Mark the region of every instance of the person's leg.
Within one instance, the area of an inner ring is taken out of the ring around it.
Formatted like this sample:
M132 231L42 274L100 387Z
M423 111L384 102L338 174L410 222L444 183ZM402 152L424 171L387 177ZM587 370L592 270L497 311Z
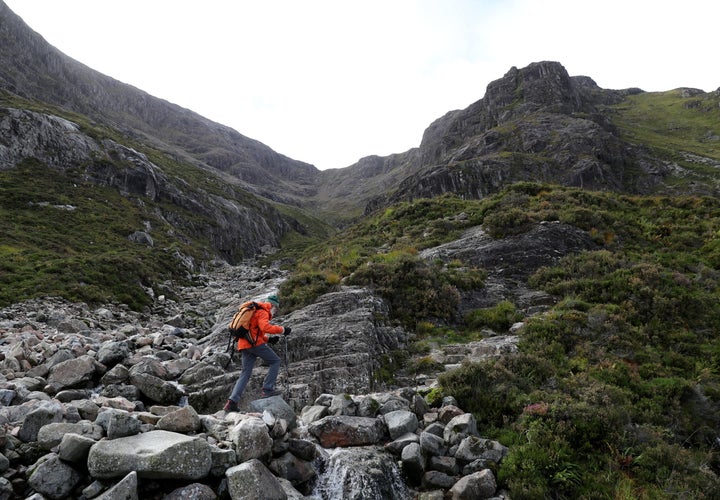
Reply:
M263 383L263 393L267 394L271 394L274 392L274 388L281 364L281 358L266 344L254 348L257 355L269 364L269 369Z
M241 373L237 381L229 398L232 402L239 403L245 388L250 379L257 356L253 351L256 348L251 348L249 349L245 349L241 351L242 359L242 366Z

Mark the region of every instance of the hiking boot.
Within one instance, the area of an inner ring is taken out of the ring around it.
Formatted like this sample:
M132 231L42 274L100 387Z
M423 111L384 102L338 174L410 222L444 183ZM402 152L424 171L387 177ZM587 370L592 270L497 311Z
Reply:
M239 412L239 409L238 404L231 400L227 400L227 401L223 408L223 411L228 412Z
M275 390L265 390L263 389L261 393L261 398L267 398L280 395L283 394L279 391Z

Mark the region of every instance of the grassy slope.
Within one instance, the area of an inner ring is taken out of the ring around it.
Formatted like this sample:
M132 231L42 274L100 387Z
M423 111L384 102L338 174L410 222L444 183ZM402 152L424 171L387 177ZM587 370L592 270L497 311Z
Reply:
M299 263L295 277L286 283L283 293L305 303L309 292L326 292L342 280L374 286L387 300L402 296L395 318L416 331L419 339L442 332L448 340L474 339L482 325L477 318L496 318L514 309L503 303L494 311L477 311L451 328L429 328L419 314L428 312L428 288L481 286L481 270L472 270L479 279L442 279L418 283L414 277L453 272L416 259L417 250L448 240L466 226L481 223L496 236L524 231L533 222L556 219L585 229L604 249L565 258L556 267L540 270L530 280L531 285L556 295L559 304L544 315L527 319L518 356L480 364L471 364L441 378L442 390L475 414L482 432L510 446L510 454L496 471L501 485L509 489L513 498L714 498L720 495L720 458L716 441L720 423L720 200L703 196L639 197L522 183L481 201L464 201L447 197L402 204L369 217L326 243L313 247ZM694 193L693 184L718 182L720 119L718 95L709 94L688 98L674 91L633 96L608 110L622 137L686 169L686 174L673 180L676 188ZM462 212L469 216L463 221L442 216ZM414 278L388 280L382 276ZM460 262L454 268L466 271Z
M530 283L557 296L559 304L545 315L528 318L518 357L467 366L440 379L445 393L455 395L461 406L474 412L482 433L497 438L512 450L497 472L503 486L510 488L512 498L664 498L685 493L695 498L720 491L716 473L720 468L715 442L720 420L720 351L718 347L720 307L720 201L709 197L635 197L523 182L480 202L447 197L406 203L374 215L326 243L311 248L281 292L290 300L308 300L308 293L328 291L344 277L353 283L373 285L394 307L395 318L416 331L419 340L442 331L449 340L476 339L482 326L473 314L473 324L459 322L452 328L428 328L423 319L448 320L430 304L452 309L453 289L482 287L482 273L475 269L473 279L461 263L443 268L416 258L417 250L452 238L456 231L481 222L496 236L521 232L539 220L559 220L585 229L603 249L565 258L556 267L539 270ZM465 212L467 219L447 218Z
M686 178L674 180L681 187L692 189L689 184L693 182L710 182L717 185L720 171L720 93L709 93L690 97L684 96L682 90L674 90L669 92L643 93L627 97L622 103L608 109L612 121L618 128L623 139L636 144L642 144L658 156L675 162L695 174Z
M166 294L172 291L161 287L164 282L188 280L189 270L181 261L187 256L198 262L215 257L215 252L207 242L169 223L163 213L189 221L197 228L216 223L206 217L163 201L157 202L139 197L123 197L117 190L83 182L83 165L70 166L63 172L48 168L39 161L28 159L15 168L0 172L0 306L38 296L53 295L93 303L111 301L124 303L136 309L149 305L151 298L146 292L149 287ZM78 124L83 132L97 140L108 138L142 152L165 173L176 188L201 202L208 196L221 196L262 213L266 212L269 203L224 182L215 174L180 161L162 152L128 139L118 132L95 124L83 117L40 103L28 101L6 93L0 93L0 104L64 117ZM328 235L328 227L294 207L276 206L296 230L285 235L285 241L295 247ZM152 228L153 248L129 241L128 235L144 228L147 222Z

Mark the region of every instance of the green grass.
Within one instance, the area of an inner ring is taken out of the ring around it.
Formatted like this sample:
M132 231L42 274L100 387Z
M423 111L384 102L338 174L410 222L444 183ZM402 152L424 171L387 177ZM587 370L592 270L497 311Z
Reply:
M33 160L27 160L16 168L0 172L0 229L3 259L0 269L0 304L5 305L21 300L46 295L57 295L69 299L89 302L118 301L137 308L147 305L150 299L144 291L165 279L178 279L181 275L176 268L180 265L174 256L175 249L189 255L195 254L194 248L163 237L170 227L160 219L150 218L141 206L112 189L75 181L70 177ZM133 232L144 229L146 222L157 230L152 232L156 239L152 248L128 240Z
M615 111L612 115L613 123L620 127L625 136L636 142L668 151L689 151L717 159L720 152L720 142L712 137L720 134L720 117L717 110L720 103L720 96L710 93L692 97L683 97L680 90L666 92L644 93L629 96L620 104L613 107Z
M675 162L693 172L697 177L674 179L672 182L687 186L690 181L716 183L720 161L720 96L713 92L692 97L684 97L679 89L666 92L644 93L628 96L623 102L608 109L612 122L618 129L622 138L632 143L641 145L660 157ZM708 163L688 155L695 155L713 160Z

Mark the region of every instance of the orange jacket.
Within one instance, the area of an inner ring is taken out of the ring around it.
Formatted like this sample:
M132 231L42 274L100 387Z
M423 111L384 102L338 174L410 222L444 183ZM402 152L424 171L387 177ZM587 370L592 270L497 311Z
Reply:
M257 302L258 308L253 315L250 324L250 335L255 341L255 347L267 343L268 339L267 334L281 334L285 331L282 326L270 324L272 317L271 310L272 304L268 302ZM242 338L238 340L237 349L240 350L254 347L246 340Z

